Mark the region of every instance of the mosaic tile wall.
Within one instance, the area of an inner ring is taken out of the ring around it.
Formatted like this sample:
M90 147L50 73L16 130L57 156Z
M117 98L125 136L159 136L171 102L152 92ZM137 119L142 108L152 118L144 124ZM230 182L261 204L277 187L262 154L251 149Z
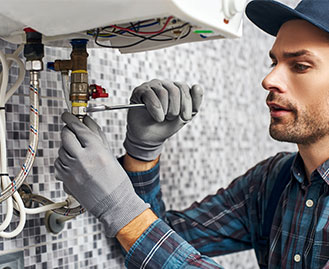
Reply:
M269 113L265 103L266 93L261 86L261 80L269 70L270 61L267 55L274 39L261 32L245 19L244 38L237 40L222 40L185 45L149 52L121 56L116 50L94 49L89 51L90 82L99 84L109 90L110 99L97 101L108 104L126 104L134 87L148 80L155 78L186 82L191 85L197 83L204 87L205 97L200 113L192 122L166 143L161 159L161 171L163 194L168 208L181 209L226 185L233 179L261 160L282 150L295 150L295 146L273 141L268 134ZM88 213L66 223L65 229L58 235L53 235L47 232L44 223L44 214L29 215L24 231L13 240L0 238L0 255L24 250L25 269L44 268L123 268L124 259L115 241L107 239L102 232L102 225ZM38 153L32 173L28 176L27 181L32 187L34 192L50 198L55 201L62 201L66 197L60 182L56 182L54 175L54 162L60 142L60 130L63 125L59 117L65 108L60 75L50 71L44 71L41 77L41 98L40 141ZM10 175L16 175L25 156L25 150L28 144L28 76L24 83L6 106L7 123L8 159ZM114 153L121 156L124 152L122 145L125 135L126 111L118 112L102 112L94 115L106 134ZM254 252L249 251L217 258L218 262L227 268L244 269L257 268ZM68 58L70 51L63 49L47 48L45 62ZM8 53L12 52L15 46L0 40L0 49ZM14 81L19 70L12 67L10 81ZM19 223L16 216L9 229L13 229ZM4 210L1 205L1 222L4 217ZM296 1L287 1L292 4Z

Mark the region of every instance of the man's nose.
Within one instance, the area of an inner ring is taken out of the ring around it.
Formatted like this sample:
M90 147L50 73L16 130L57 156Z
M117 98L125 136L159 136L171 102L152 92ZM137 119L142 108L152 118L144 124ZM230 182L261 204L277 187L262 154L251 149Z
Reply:
M285 74L281 67L277 66L275 66L267 76L263 79L262 84L263 88L266 90L276 92L284 92L286 88L285 85Z

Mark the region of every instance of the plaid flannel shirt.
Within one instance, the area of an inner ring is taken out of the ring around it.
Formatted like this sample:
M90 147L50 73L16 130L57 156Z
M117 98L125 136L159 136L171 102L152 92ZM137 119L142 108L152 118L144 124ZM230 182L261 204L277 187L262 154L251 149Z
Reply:
M126 255L126 267L134 268L223 268L208 257L221 255L254 248L258 261L266 257L269 269L294 268L303 268L308 269L329 268L329 160L318 167L311 175L311 184L306 178L303 162L299 154L295 158L291 171L291 179L282 194L275 213L271 229L269 249L266 253L258 247L256 243L259 238L267 203L275 180L284 162L290 157L292 153L280 153L261 162L241 176L236 179L225 189L219 189L216 194L208 196L200 202L196 202L184 211L166 211L161 196L159 172L159 164L150 170L144 172L128 173L136 191L144 201L151 204L153 210L160 218L149 227L135 243Z

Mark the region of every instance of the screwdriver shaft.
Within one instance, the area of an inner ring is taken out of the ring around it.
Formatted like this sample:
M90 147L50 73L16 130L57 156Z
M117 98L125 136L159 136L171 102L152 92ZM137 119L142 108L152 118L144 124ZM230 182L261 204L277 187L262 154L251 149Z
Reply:
M112 106L102 105L93 107L89 107L87 108L87 112L99 112L109 110L127 109L132 108L141 107L145 107L145 104L129 104L127 105L116 105Z

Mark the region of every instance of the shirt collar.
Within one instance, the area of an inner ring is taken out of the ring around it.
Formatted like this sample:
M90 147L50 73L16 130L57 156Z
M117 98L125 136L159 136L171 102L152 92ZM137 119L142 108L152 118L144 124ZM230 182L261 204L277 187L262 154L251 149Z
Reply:
M329 185L329 159L326 161L321 165L317 168L318 173L319 173L325 182Z
M292 170L292 172L295 178L301 183L303 183L306 178L304 166L304 163L301 157L299 152L298 152L293 163ZM329 185L329 159L322 164L316 169L320 177ZM314 171L311 176L312 177L314 177Z
M300 152L298 152L293 162L292 168L292 172L294 176L295 180L296 178L298 182L303 183L305 178L305 174L304 165L303 161L299 153Z

